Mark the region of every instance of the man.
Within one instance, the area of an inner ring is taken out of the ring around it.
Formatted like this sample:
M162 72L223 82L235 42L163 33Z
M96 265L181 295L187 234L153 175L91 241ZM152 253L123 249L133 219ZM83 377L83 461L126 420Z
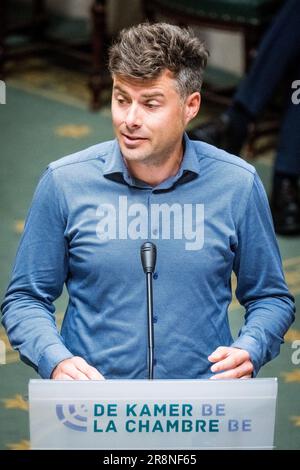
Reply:
M255 376L262 365L277 355L284 334L294 319L294 305L285 283L265 192L254 168L238 158L207 144L190 141L184 132L187 125L199 110L202 75L207 59L207 52L201 42L188 31L168 24L142 24L121 32L119 39L111 48L109 65L113 79L112 116L117 140L96 145L50 164L39 182L25 226L11 282L2 306L4 323L13 346L20 351L21 357L36 368L42 377L60 379L147 378L147 326L145 281L140 260L140 246L147 239L155 241L158 251L156 270L154 277L154 331L155 343L154 378L230 378ZM238 277L237 297L246 310L246 322L237 340L233 342L228 323L227 311L231 298L231 276L233 269ZM53 302L61 293L65 282L69 295L69 302L60 335L55 325Z

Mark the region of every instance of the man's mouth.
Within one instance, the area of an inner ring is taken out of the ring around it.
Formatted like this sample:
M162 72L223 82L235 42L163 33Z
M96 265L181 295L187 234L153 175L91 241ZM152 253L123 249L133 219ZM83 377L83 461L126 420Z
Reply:
M123 137L124 137L130 140L146 140L146 138L139 136L134 135L130 135L122 133Z
M145 138L140 136L124 134L125 133L121 133L121 134L123 138L123 142L124 140L125 145L129 145L129 146L137 144L142 142L148 139Z

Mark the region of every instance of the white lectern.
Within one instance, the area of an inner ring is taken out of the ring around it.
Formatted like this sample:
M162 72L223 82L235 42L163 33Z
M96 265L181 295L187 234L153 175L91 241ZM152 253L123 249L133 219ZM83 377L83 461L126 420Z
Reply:
M216 449L273 449L277 391L277 378L265 379L233 380L132 380L74 381L31 380L29 384L30 424L31 445L33 449Z

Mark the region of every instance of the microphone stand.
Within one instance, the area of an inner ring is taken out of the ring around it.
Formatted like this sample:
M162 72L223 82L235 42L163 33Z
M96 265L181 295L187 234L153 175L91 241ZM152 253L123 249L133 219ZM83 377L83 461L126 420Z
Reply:
M153 316L153 292L152 275L155 268L156 260L156 247L153 243L149 242L145 242L141 248L141 259L144 271L146 275L147 301L147 307L148 329L148 376L149 380L153 380L153 368L154 346Z
M149 380L153 380L153 367L154 347L154 343L153 320L153 292L152 277L152 273L146 273L147 293L147 301L148 323L148 374Z

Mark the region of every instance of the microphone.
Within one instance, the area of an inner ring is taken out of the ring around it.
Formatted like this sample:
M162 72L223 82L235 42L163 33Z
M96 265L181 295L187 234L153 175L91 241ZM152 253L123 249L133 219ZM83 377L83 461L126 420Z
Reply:
M153 273L154 269L155 269L156 259L156 245L151 242L145 242L141 247L141 258L143 269L145 274L148 273Z
M153 364L154 344L153 321L153 294L152 275L155 269L156 259L156 252L157 254L156 246L151 242L145 242L141 247L140 251L143 270L146 275L147 297L147 306L148 328L148 376L149 380L153 380Z

